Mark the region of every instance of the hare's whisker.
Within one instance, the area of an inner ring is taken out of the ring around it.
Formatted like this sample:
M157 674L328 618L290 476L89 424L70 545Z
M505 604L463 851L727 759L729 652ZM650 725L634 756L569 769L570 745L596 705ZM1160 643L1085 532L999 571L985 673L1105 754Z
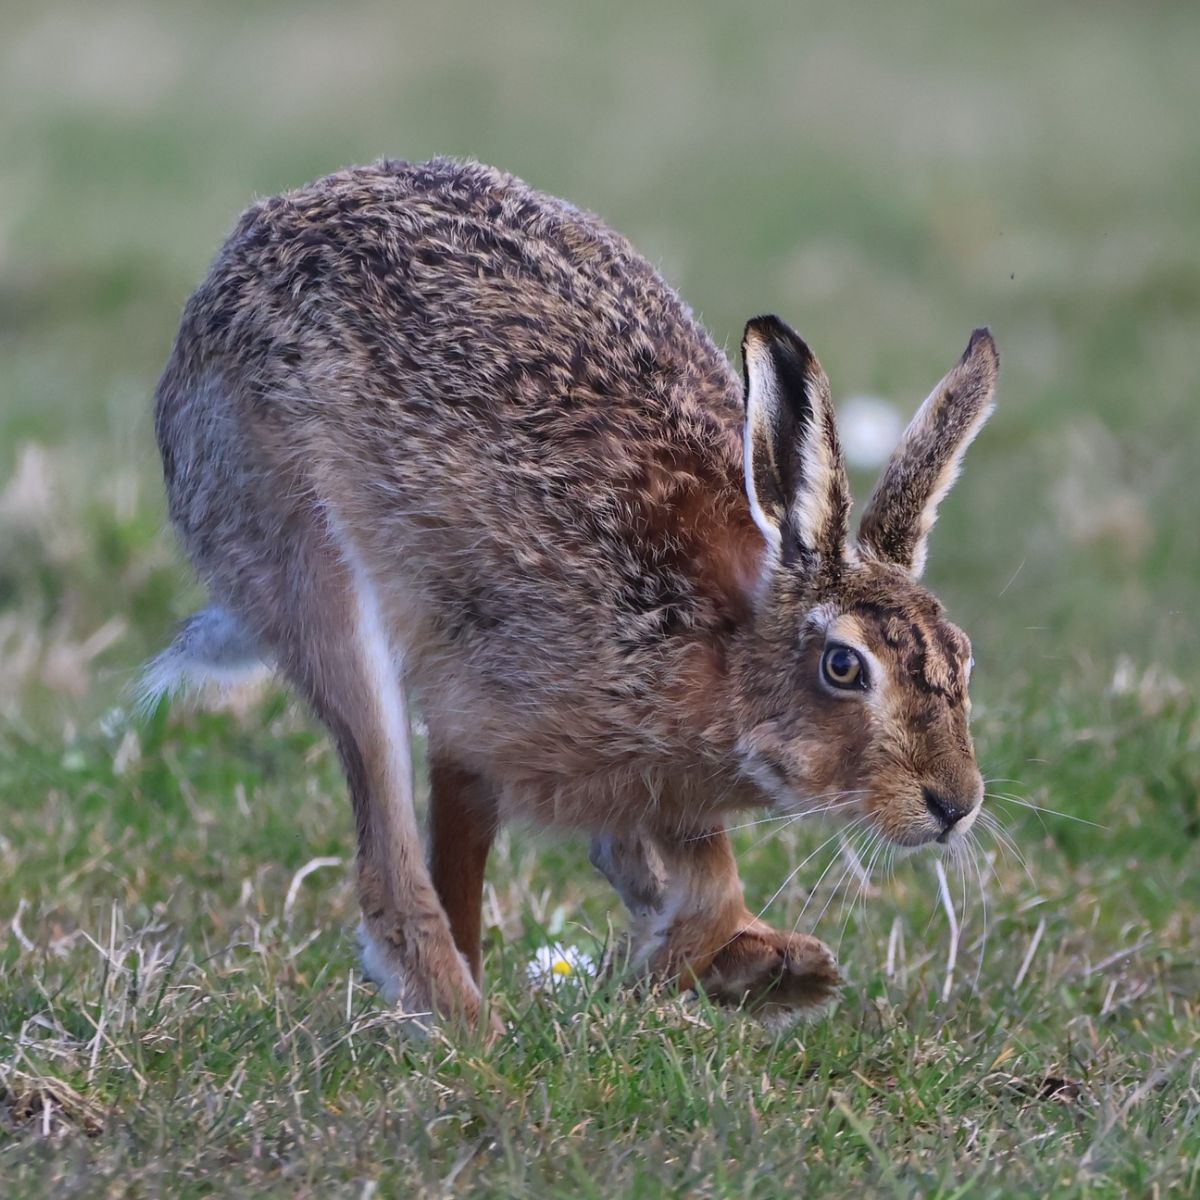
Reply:
M877 833L864 849L864 854L870 854L866 867L865 881L860 880L860 886L848 905L844 901L842 907L846 909L838 937L839 948L844 940L849 922L858 907L862 906L865 912L867 895L875 865L885 849L885 838L881 833Z
M760 818L724 827L726 833L729 833L766 824L780 822L792 822L798 819L797 814L780 814ZM707 832L683 839L687 842L702 840L712 835Z
M862 859L856 850L851 841L847 840L842 843L840 849L843 857L851 867L853 873L862 888L870 884L867 871L863 864ZM877 835L872 833L864 847L863 854L873 845Z
M1029 869L1025 856L998 820L990 814L984 813L980 816L986 818L980 828L990 834L998 851L1006 857L1010 855L1021 869L1031 884L1037 886ZM999 875L994 866L985 856L993 876L1002 887Z
M989 914L986 893L986 882L978 863L979 847L971 845L971 863L974 869L979 890L981 913L982 932L975 975L972 984L972 991L978 994L978 987L984 965L989 932Z
M1046 814L1072 821L1106 831L1110 831L1108 826L1090 820L1038 805L1016 796L1005 793L986 792L988 798L1002 802L1012 803L1039 813Z
M831 887L828 898L812 924L813 929L818 928L831 903L841 890L853 870L853 862L847 861L837 880ZM831 867L838 859L834 858L831 862Z
M1024 780L1005 777L985 777L984 782L985 786L989 786L1000 783L1008 783L1020 787L1026 787Z
M1002 598L1016 580L1026 564L1026 560L1024 557L1007 582L998 594L997 599Z
M826 839L804 859L789 871L783 882L755 915L755 920L761 920L768 909L778 898L804 866L823 849L838 837L845 836L847 830L837 830ZM736 932L719 946L714 953L718 953L731 943L738 936ZM851 823L848 829L852 829L867 819L864 814Z
M1013 855L1014 859L1024 868L1027 864L1024 855L1002 824L990 814L983 814L987 819L982 825L993 837L1002 850Z
M827 838L814 850L792 869L778 889L771 896L756 915L756 919L761 919L770 906L775 902L801 869L827 846L838 838L845 835L846 830L837 830ZM865 816L857 819L849 828L853 828L866 819Z
M801 921L819 890L821 883L840 857L837 852L830 856L829 862L819 876L810 891L801 910L793 924L792 933L797 932ZM851 828L841 832L843 836L849 836L853 825Z
M820 816L852 806L856 801L856 797L865 793L866 789L830 791L811 798L817 800L833 798L833 802L812 809L780 814L775 814L725 827L726 833L766 824L782 822L781 830L793 823L806 818ZM704 833L685 839L687 841L701 840L710 834Z
M750 851L754 850L766 842L781 834L793 824L807 817L818 817L853 806L858 802L855 800L849 800L837 803L833 803L819 809L789 815L785 822L774 829L768 831L751 845Z

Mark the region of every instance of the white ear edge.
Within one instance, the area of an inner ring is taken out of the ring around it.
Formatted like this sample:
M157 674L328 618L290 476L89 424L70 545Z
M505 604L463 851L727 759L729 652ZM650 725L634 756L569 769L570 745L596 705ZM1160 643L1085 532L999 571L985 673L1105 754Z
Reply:
M915 580L922 576L927 561L929 536L936 522L940 504L961 474L966 452L994 410L994 400L980 408L977 414L961 435L953 454L944 465L920 513L910 573ZM944 380L924 401L910 423L909 430L917 429L928 417L945 385ZM907 429L897 453L902 452L908 439Z
M781 530L767 516L760 504L753 484L752 463L753 459L752 446L752 435L750 422L747 418L744 430L743 464L744 468L745 486L752 517L768 546L777 556L781 546Z
M771 446L771 431L778 418L779 402L777 383L768 352L756 341L746 346L746 363L748 383L743 441L744 484L753 518L769 547L777 556L780 552L782 537L781 527L768 516L762 507L754 482L754 444L760 438L767 447Z

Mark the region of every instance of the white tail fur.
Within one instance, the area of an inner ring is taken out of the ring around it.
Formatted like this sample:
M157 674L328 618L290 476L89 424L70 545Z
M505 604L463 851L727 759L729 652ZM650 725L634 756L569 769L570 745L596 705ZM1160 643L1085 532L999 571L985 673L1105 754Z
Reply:
M193 614L182 623L170 646L145 664L136 686L136 707L143 715L151 712L162 699L197 691L210 684L224 690L250 682L272 669L264 660L256 640L233 615L223 608L214 606Z

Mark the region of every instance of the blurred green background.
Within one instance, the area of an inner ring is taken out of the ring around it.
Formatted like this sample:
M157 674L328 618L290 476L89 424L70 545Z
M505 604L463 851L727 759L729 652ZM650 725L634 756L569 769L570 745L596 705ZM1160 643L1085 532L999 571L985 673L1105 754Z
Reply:
M881 396L907 417L981 323L992 325L1003 355L999 410L973 449L934 536L928 578L976 643L976 725L984 770L1024 797L1104 823L1107 833L1060 822L1053 830L1060 850L1178 860L1195 851L1199 817L1200 418L1200 136L1200 8L1191 4L835 5L234 4L5 3L0 75L0 733L40 752L123 728L120 707L138 665L203 598L167 531L150 405L183 302L245 204L351 162L442 154L480 157L601 214L660 266L731 354L749 315L774 310L798 328L822 358L840 402L859 393Z
M839 399L865 390L911 411L980 323L992 325L1004 356L1001 404L950 503L935 539L929 576L978 643L980 699L1001 700L1038 673L1109 687L1121 655L1191 684L1197 664L1200 265L1199 10L1194 4L818 5L250 4L4 2L0 85L0 712L45 730L100 712L118 696L132 667L196 599L166 536L149 407L184 299L245 204L351 162L446 153L486 159L606 217L660 266L731 353L747 316L775 310L800 329L821 356Z
M573 1179L581 1195L668 1194L721 1177L737 1195L776 1195L793 1178L843 1189L911 1169L912 1194L951 1194L965 1162L991 1173L973 1194L1145 1194L1198 1181L1196 1009L1200 905L1200 5L1190 2L632 4L170 3L0 0L0 1127L35 1131L0 1156L6 1195L144 1187L144 1194L197 1195L222 1171L231 1194L274 1181L282 1194L360 1195L363 1178L430 1196L465 1169L464 1143L500 1174L463 1173L490 1196ZM999 410L974 447L933 538L928 578L976 644L975 729L992 787L1089 823L988 801L1030 862L1028 872L984 833L956 980L941 982L948 935L926 859L913 860L862 907L851 874L788 873L827 832L738 833L749 902L785 925L816 900L817 932L842 946L851 984L835 1018L772 1050L738 1026L638 1005L527 1001L526 960L546 938L605 932L615 904L576 845L503 837L488 873L489 972L515 1037L494 1055L403 1049L353 968L350 817L327 740L278 694L215 715L176 710L139 725L124 707L136 667L202 599L167 530L150 404L185 299L245 204L355 161L474 155L602 215L656 262L732 354L748 316L774 310L799 329L821 357L839 402L867 393L909 414L982 323L993 327L1003 359ZM38 1148L42 1127L93 1134L62 1156Z

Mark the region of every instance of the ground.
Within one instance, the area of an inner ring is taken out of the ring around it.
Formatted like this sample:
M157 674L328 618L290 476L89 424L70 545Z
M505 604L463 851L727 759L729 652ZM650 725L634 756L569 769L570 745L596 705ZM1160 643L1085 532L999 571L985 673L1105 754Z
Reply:
M1196 512L1200 203L1198 9L1188 4L1122 5L877 6L612 4L592 12L492 6L85 4L7 3L0 57L0 1142L3 1195L682 1195L1162 1196L1200 1193L1200 635L1200 535ZM489 1049L456 1034L407 1043L354 961L349 808L328 743L287 697L270 689L218 714L171 710L138 724L124 700L136 666L201 599L166 530L148 407L185 296L245 202L354 160L474 153L601 213L651 255L730 348L748 315L779 311L820 354L840 402L869 393L909 413L981 322L992 325L1003 355L1001 401L934 533L929 580L976 643L976 738L1005 841L982 830L977 870L948 867L959 953L929 856L859 879L825 825L754 825L737 833L750 903L836 943L850 982L829 1018L781 1036L695 1000L608 991L578 973L534 990L528 964L552 940L594 951L621 919L580 845L510 832L491 866L487 902L490 991L512 1032Z

